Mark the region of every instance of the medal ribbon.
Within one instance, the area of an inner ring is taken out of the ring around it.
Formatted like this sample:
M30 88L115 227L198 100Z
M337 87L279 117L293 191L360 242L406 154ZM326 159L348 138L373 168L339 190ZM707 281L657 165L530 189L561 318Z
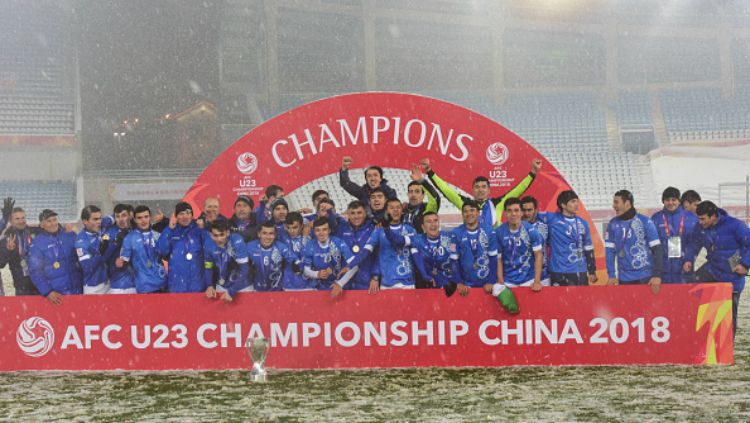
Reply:
M662 215L665 227L666 235L668 239L670 236L670 230L668 222L667 223L666 213L663 213ZM685 214L683 210L680 223L678 236L682 236L684 226Z
M228 270L229 253L228 248L229 248L228 244L223 248L219 247L219 255L218 259L219 271L219 278L225 280L223 281L228 282L227 278L225 277Z
M58 232L55 236L55 241L53 245L53 250L55 257L55 263L59 263L60 261L60 249L62 242L59 235L59 229Z
M357 234L357 230L353 230L352 235L352 236L354 240L354 245L361 247L361 245L360 244L365 237L366 234L368 239L372 231L372 226L367 227L366 228L364 224L360 229L362 228L361 233L358 237Z
M29 230L27 229L26 229L19 234L18 233L19 245L19 256L24 259L24 251L28 250L27 249L26 246L30 244L31 240L31 235Z

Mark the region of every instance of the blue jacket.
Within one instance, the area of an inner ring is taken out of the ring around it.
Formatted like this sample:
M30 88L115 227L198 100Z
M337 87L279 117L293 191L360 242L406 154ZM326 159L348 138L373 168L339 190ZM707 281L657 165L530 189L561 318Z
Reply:
M203 292L206 288L204 280L204 257L203 250L205 231L198 227L194 221L184 227L178 224L174 229L167 228L163 231L156 244L156 250L159 255L166 257L168 262L167 283L169 292L177 293L188 292Z
M109 238L109 245L105 254L105 258L112 289L123 289L136 288L134 270L132 266L125 266L122 268L117 268L115 264L116 260L121 256L122 244L124 244L124 236L121 237L121 245L116 244L117 239L121 231L130 231L130 229L121 229L116 226L112 226L105 232Z
M730 269L729 258L739 253L741 264L746 267L750 267L750 229L741 221L728 215L724 209L718 209L718 222L706 230L701 225L696 225L691 235L691 241L686 251L686 261L694 261L701 247L707 248L707 262L708 270L717 281L733 283L733 291L740 292L744 289L745 277L735 273Z
M76 251L83 274L84 285L92 287L108 282L108 275L106 261L106 257L101 255L99 250L102 242L102 237L97 233L90 233L84 229L77 235L75 243Z
M83 283L81 271L78 261L75 246L76 233L58 231L55 235L47 232L42 232L35 237L30 247L29 258L29 270L32 281L42 295L47 296L50 292L55 291L63 295L82 294L83 290Z
M156 244L159 237L159 233L150 229L144 233L140 229L135 229L130 231L123 241L120 256L130 264L126 267L133 270L135 286L138 293L150 293L162 291L166 283L166 272L163 265L162 259L156 251Z
M206 287L219 285L228 291L230 296L234 297L239 291L248 287L249 283L248 275L249 269L249 261L247 251L247 247L242 238L238 233L231 233L224 247L219 247L210 237L205 239L204 250L205 257L204 278Z
M375 228L373 224L370 220L366 220L360 227L355 230L349 222L344 222L338 225L335 236L343 240L351 250L354 255L363 249ZM359 264L359 268L357 272L345 286L345 289L358 290L365 290L369 289L371 278L375 275L380 275L380 271L377 256L371 255Z
M663 252L663 261L664 265L662 277L664 283L683 283L687 281L687 275L683 273L682 267L685 261L685 251L690 241L690 236L698 222L697 216L693 212L685 211L680 205L674 212L670 212L665 209L655 213L651 218L656 228L661 244L661 248ZM680 235L682 247L682 258L668 258L668 238Z

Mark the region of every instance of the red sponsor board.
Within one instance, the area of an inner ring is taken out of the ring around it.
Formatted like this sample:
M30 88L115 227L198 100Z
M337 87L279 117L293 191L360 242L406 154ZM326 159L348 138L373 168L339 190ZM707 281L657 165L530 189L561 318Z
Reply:
M207 299L198 294L67 296L62 306L53 306L42 298L0 297L0 370L106 370L229 369L248 368L250 363L243 347L246 338L265 336L272 344L267 364L268 368L291 369L453 366L668 364L733 364L730 284L665 285L657 296L645 286L545 288L540 294L526 289L515 290L521 312L513 317L501 309L497 301L476 288L467 296L446 298L441 290L383 291L376 295L350 291L334 301L327 292L240 294L233 304Z
M234 200L239 195L249 195L258 203L268 185L279 184L288 193L316 179L339 171L343 156L353 157L352 172L359 172L371 165L393 168L410 169L423 158L429 158L433 169L441 178L467 192L471 192L473 178L484 175L490 182L492 196L502 195L518 184L529 173L533 157L543 160L542 170L526 193L537 198L541 211L557 211L556 198L560 192L571 188L564 178L542 154L520 137L500 124L472 110L434 98L402 93L370 92L337 96L306 104L270 119L239 139L215 159L198 178L184 198L199 214L206 197L213 196L221 199L221 213L231 217ZM585 208L581 207L579 214L589 221L596 252L598 268L604 268L604 248Z

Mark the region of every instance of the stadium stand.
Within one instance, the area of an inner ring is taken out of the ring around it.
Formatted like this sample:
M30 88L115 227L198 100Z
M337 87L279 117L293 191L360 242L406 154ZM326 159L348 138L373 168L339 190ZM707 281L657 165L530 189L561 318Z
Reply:
M735 139L744 139L750 136L750 90L743 88L739 90L735 96L724 98L719 89L708 88L702 89L671 91L664 92L661 97L661 105L668 134L671 142L679 142L704 141Z
M623 187L631 187L641 204L658 203L658 199L653 196L651 171L647 156L620 151L609 143L606 128L605 112L599 100L591 94L563 94L516 96L508 98L504 104L498 105L486 97L472 93L448 92L427 92L426 95L452 102L481 113L500 122L526 140L552 162L586 201L588 208L610 208L612 194ZM290 194L296 207L310 206L310 196L315 189L326 189L335 201L340 212L352 198L338 186L338 174L331 174ZM625 121L646 123L651 122L651 114L647 96L643 93L624 96L623 108L627 108ZM407 171L400 169L387 169L386 177L402 199L406 200L406 187L410 179ZM449 214L459 213L457 209L443 200L442 211ZM349 174L356 183L364 183L361 172L354 171Z
M42 209L48 208L58 211L61 222L77 220L76 202L75 166L58 166L54 160L75 161L76 151L68 147L75 141L49 141L59 136L66 140L75 138L75 120L72 90L67 85L71 78L65 63L68 49L65 22L54 2L4 2L6 8L13 8L13 12L0 14L0 92L0 138L4 146L12 146L12 151L5 152L0 171L0 195L14 197L17 206L25 208L29 223L35 224ZM19 177L18 171L30 173ZM50 153L50 146L57 153ZM74 169L68 174L67 168ZM16 163L24 163L20 168Z
M30 181L0 181L0 192L4 196L9 196L14 198L17 206L22 208L26 211L28 223L36 224L39 213L44 209L53 209L59 214L59 221L64 222L74 221L78 219L76 208L76 191L75 184L71 181L28 180Z
M25 5L15 12L21 17L11 14L0 14L0 37L3 41L3 45L0 49L0 134L25 134L54 135L74 133L74 107L71 101L66 101L64 91L65 87L64 52L61 24L56 21L52 12L38 13L34 5Z
M622 92L619 95L616 107L617 114L620 125L653 125L653 113L648 94L645 92Z

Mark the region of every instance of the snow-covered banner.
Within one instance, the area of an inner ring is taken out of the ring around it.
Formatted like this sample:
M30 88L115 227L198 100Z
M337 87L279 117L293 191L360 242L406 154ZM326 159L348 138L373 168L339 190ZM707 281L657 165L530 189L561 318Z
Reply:
M733 364L730 284L665 285L656 296L645 286L589 287L553 287L536 294L529 289L515 290L521 313L512 316L502 309L496 299L475 288L466 296L444 297L442 290L384 291L374 295L358 291L347 291L335 300L326 292L274 293L242 293L231 303L208 299L200 294L111 295L68 296L59 307L40 297L0 297L0 371L35 370L102 370L239 369L251 366L244 347L247 338L266 337L272 344L266 366L275 369L377 368L441 366L590 365L669 364Z

